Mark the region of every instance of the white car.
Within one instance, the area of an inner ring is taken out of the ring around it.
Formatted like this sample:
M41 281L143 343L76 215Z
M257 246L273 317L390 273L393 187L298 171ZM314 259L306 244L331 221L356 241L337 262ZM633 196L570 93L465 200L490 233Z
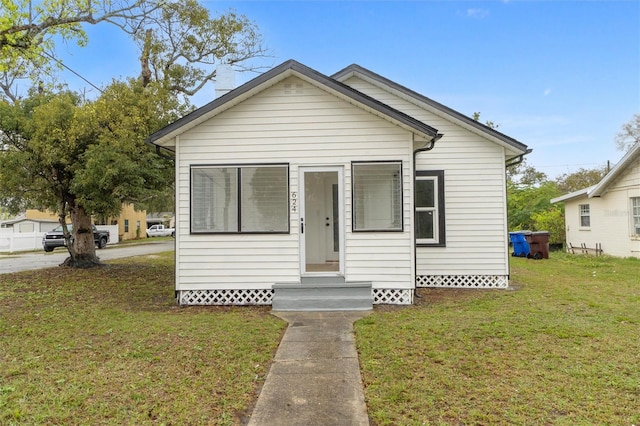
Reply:
M170 236L175 237L175 228L167 228L163 225L159 224L156 224L147 229L146 232L147 237L157 237Z

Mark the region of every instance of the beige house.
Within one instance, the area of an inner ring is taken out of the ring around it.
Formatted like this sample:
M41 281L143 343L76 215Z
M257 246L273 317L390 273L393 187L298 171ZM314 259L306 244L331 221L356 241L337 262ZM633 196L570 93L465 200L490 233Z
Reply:
M206 105L150 136L149 143L176 156L176 293L181 304L272 304L279 309L333 309L361 289L367 301L356 308L365 309L373 303L412 304L415 287L507 288L509 264L505 164L519 160L529 151L524 144L407 88L354 64L329 77L294 61L287 61ZM284 299L289 300L315 299L307 305L289 306Z
M636 143L598 184L551 200L552 203L565 202L565 217L566 241L569 248L574 247L574 252L587 252L592 253L597 249L606 254L623 257L640 257L640 143Z
M96 220L95 225L118 225L118 231L119 241L140 238L146 238L146 211L138 211L130 204L124 203L120 215L114 218L109 218L104 221ZM58 216L48 211L43 211L32 209L28 209L21 218L21 226L25 226L24 223L36 223L39 225L33 225L28 232L45 232L55 228L58 224Z
M110 218L105 225L118 225L118 234L121 240L129 240L133 239L146 238L146 230L147 226L146 219L146 211L143 210L137 211L132 204L124 203L120 215L116 218Z

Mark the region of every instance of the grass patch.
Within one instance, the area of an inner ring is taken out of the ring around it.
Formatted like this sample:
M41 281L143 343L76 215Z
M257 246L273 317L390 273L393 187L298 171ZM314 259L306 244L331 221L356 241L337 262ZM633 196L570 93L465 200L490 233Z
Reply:
M258 388L263 382L286 324L269 314L270 308L260 307L225 308L221 307L177 307L173 297L173 252L112 261L105 267L82 270L59 268L0 275L0 424L12 425L59 424L239 424L245 412L255 400Z
M514 258L511 263L511 284L516 291L420 289L422 297L417 305L403 309L378 309L371 315L357 322L355 328L369 413L375 425L528 424L552 424L556 425L601 424L640 425L640 260L573 256L554 253L550 260L538 261Z

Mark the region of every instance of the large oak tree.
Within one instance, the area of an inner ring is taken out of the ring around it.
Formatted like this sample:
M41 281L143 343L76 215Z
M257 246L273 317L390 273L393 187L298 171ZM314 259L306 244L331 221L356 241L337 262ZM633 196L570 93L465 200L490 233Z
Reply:
M91 234L91 217L116 215L125 201L144 207L151 205L173 188L173 167L170 160L159 155L143 142L147 136L190 110L189 98L216 78L215 67L222 62L240 69L253 69L248 60L266 54L256 25L243 16L230 12L214 17L194 0L176 1L53 0L29 1L0 0L3 6L0 16L0 87L4 96L0 96L0 202L15 211L28 207L46 208L57 212L61 223L65 224L69 215L73 224L73 244L68 244L70 257L66 263L72 266L90 266L99 264ZM50 73L55 37L67 41L74 40L84 46L88 42L82 26L104 23L114 24L131 35L140 48L140 75L125 82L113 82L96 100L84 99L78 94L69 92L56 93L40 83L44 72ZM26 97L17 97L11 87L18 78L34 78L34 87Z

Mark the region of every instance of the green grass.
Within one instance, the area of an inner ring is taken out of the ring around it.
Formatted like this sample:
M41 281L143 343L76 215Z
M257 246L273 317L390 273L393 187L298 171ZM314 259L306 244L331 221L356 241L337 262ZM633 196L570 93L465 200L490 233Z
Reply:
M374 425L483 425L487 424L538 425L640 425L640 262L636 259L616 259L608 257L585 257L553 254L551 260L537 261L513 258L511 268L511 285L517 290L423 290L419 304L405 309L380 309L356 323L357 341L369 413Z
M549 261L512 258L511 290L422 290L416 306L404 308L377 307L373 314L356 323L357 341L369 413L374 425L482 425L487 424L548 425L640 425L640 261L633 259L594 258L554 254ZM104 268L85 270L51 269L0 276L0 425L142 424L241 424L263 382L285 324L269 314L270 308L176 307L173 297L173 253L114 261Z
M286 324L269 314L270 308L177 307L173 298L173 252L112 262L104 268L81 270L57 268L13 274L0 275L0 425L100 424L137 425L151 424L198 425L217 424L221 425L240 424L257 397L257 390L263 382Z

